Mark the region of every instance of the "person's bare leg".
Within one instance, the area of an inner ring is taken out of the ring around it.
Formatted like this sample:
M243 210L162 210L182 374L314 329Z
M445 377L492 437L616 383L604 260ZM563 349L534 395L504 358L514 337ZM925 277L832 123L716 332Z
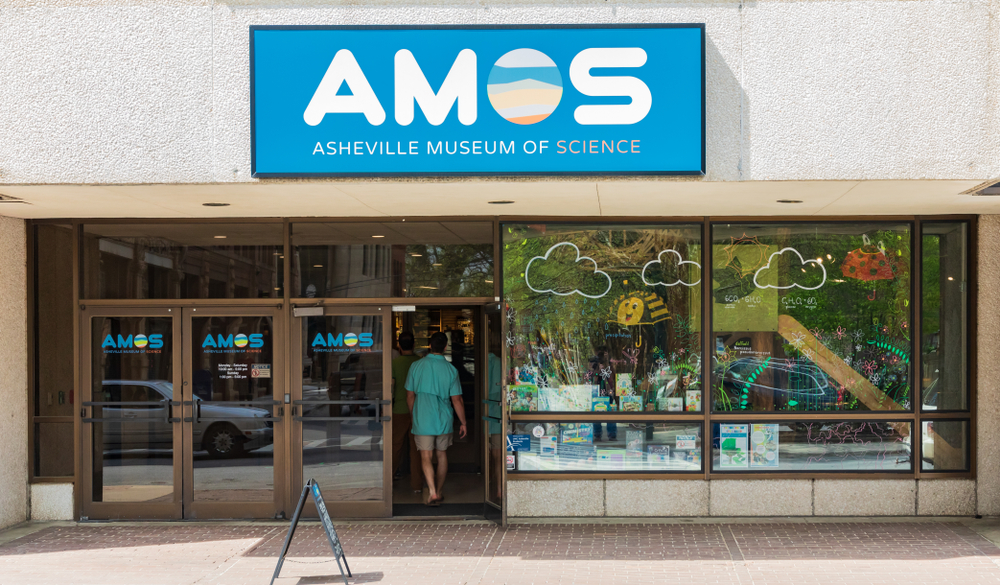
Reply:
M419 451L421 458L422 469L430 492L428 501L435 501L438 497L435 479L435 473L433 467L432 458L435 451Z
M437 496L433 499L438 499L442 498L443 492L443 487L447 474L448 468L447 455L446 451L435 451L437 455L437 472L436 476L437 481L436 486Z

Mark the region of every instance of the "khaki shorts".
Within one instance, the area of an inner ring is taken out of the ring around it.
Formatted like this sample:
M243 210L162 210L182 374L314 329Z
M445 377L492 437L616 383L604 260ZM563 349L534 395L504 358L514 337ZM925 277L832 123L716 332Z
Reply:
M416 446L419 451L430 451L434 450L441 451L445 451L453 444L453 433L439 435L414 435Z

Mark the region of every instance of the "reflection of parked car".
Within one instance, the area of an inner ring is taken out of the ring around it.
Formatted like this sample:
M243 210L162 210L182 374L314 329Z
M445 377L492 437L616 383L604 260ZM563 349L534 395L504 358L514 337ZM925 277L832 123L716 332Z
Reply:
M112 405L103 407L104 441L105 449L171 449L173 444L173 424L167 421L169 409L166 403L173 395L172 382L164 381L104 380L102 402L148 402L148 405ZM199 421L193 424L194 444L216 458L237 456L245 451L263 447L273 442L273 430L271 421L261 420L272 417L270 411L263 408L234 405L202 404L203 400L195 395L196 409L200 410ZM180 408L174 410L174 415L179 416Z
M815 400L836 401L836 390L831 386L828 375L818 366L804 361L794 360L771 359L766 369L757 371L764 362L764 358L754 357L738 358L730 364L723 375L723 384L729 394L739 396L747 388L755 393L760 392L786 393L801 398L807 397ZM772 384L764 384L759 380L763 372L770 372Z

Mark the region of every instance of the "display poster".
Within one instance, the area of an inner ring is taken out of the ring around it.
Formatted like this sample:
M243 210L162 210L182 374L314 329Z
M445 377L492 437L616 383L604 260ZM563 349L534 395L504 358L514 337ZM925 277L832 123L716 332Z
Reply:
M750 466L754 467L777 468L779 465L779 424L752 424Z
M720 424L720 469L749 468L748 445L748 424Z
M508 471L514 471L516 468L516 456L513 454L506 454L506 466Z
M676 435L675 449L679 450L692 450L696 449L697 435Z
M507 452L530 451L530 442L531 436L526 434L507 434Z
M250 26L251 167L254 177L292 176L528 174L702 174L705 169L705 37L703 24L632 24L583 26Z
M271 364L253 364L251 367L251 378L271 378Z

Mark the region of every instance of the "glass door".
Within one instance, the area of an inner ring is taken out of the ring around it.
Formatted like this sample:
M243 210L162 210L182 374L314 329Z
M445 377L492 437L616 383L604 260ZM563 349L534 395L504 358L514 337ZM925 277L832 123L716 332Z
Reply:
M503 508L506 474L506 445L504 429L505 422L503 402L503 365L502 324L500 303L489 303L483 311L483 327L486 351L486 372L485 381L483 426L485 451L484 456L485 480L484 516L497 522L503 524L505 520Z
M184 308L184 370L183 393L184 415L184 517L189 518L280 518L286 486L283 481L284 419L284 341L281 309L271 307L231 309L207 307Z
M301 361L301 375L295 375L292 402L293 423L292 434L293 473L292 494L297 494L306 480L315 479L322 491L327 506L334 517L387 517L391 515L391 463L386 446L391 444L391 387L390 362L391 356L390 309L387 305L357 308L296 309L298 323L293 328L298 338L292 347ZM310 501L306 513L316 515Z
M175 386L175 372L179 372L181 357L176 345L180 337L181 320L175 309L133 309L83 308L81 312L82 387L81 420L83 455L82 477L83 503L82 516L89 519L174 519L182 516L181 470L180 391Z

